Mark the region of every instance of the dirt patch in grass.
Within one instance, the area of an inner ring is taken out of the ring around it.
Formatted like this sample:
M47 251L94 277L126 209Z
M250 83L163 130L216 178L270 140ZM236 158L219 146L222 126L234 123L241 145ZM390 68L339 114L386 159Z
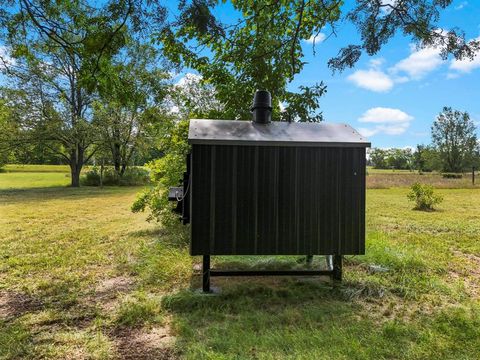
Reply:
M462 255L466 257L472 264L472 273L476 275L480 275L480 256L477 256L473 254L462 253Z
M449 269L449 275L452 280L459 282L459 281L463 282L464 287L465 291L471 298L476 299L480 299L480 257L473 254L470 254L459 251L453 251L454 255L462 259L466 263L466 267L460 268L454 265Z
M140 329L131 329L125 328L118 331L115 335L116 350L118 358L123 359L136 359L140 360L145 359L157 359L161 360L168 359L175 359L177 358L174 352L173 347L175 337L171 335L170 327L167 325L165 326Z
M17 292L9 291L0 291L0 320L4 320L20 316L26 313L36 311L42 309L42 303L37 299L29 295Z
M135 281L133 278L126 276L116 276L118 277L108 278L97 283L91 294L84 299L84 303L90 305L94 304L99 307L102 311L111 312L115 310L119 305L119 299L121 295L128 293L134 288Z

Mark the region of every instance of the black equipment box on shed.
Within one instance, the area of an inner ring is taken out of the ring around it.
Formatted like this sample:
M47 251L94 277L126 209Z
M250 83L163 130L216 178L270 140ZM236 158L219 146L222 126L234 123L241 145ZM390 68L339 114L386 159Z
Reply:
M363 254L365 250L365 177L366 161L365 148L370 144L349 125L329 123L298 123L276 122L262 124L246 121L190 120L189 141L192 146L190 172L191 255L297 255L302 254L321 255L340 254L344 255Z
M271 95L266 91L257 91L252 109L253 121L221 120L191 120L188 138L192 148L187 160L187 167L181 187L170 189L169 199L178 202L175 211L180 212L184 223L191 223L191 255L203 255L203 291L210 291L210 276L267 275L329 275L341 281L343 255L365 254L365 193L366 149L371 143L347 124L327 123L271 122ZM315 255L328 255L329 270L283 271L228 271L210 269L210 255L307 255L307 263Z

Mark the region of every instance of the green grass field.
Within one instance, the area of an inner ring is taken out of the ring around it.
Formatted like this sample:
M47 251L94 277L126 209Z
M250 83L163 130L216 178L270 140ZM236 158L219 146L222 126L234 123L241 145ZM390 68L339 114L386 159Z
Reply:
M41 173L63 173L70 174L70 169L68 165L49 165L21 164L6 164L3 169L5 172L26 173L36 172Z
M6 165L0 173L0 190L9 189L19 189L38 188L55 187L68 186L70 183L70 171L68 165Z
M480 353L480 188L440 189L444 201L436 212L415 212L406 198L407 188L371 189L367 191L367 255L346 258L345 279L341 284L332 284L327 278L258 278L254 279L214 278L211 283L219 293L205 296L198 291L200 258L189 257L187 231L183 227L165 228L146 222L144 214L132 214L129 208L139 188L69 188L49 177L38 188L23 171L0 174L0 359L171 359L479 359ZM269 267L302 267L297 257L224 257L215 259L214 267L226 267L243 262L246 266ZM323 259L316 258L313 266L323 266ZM380 265L386 272L376 270Z
M418 173L417 171L403 170L375 169L371 167L367 167L367 188L373 189L384 188L406 187L410 187L413 183L418 182L432 185L437 188L473 188L471 173L464 173L460 179L443 178L442 174L437 172L432 172ZM476 175L476 185L480 184L480 175L477 170Z

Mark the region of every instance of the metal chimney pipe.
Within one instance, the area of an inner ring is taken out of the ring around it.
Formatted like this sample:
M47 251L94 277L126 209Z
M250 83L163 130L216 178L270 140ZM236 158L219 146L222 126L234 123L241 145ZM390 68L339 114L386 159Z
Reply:
M254 96L253 105L251 109L253 116L253 122L260 124L267 124L271 122L271 114L272 110L271 101L271 95L268 91L262 90L257 90Z

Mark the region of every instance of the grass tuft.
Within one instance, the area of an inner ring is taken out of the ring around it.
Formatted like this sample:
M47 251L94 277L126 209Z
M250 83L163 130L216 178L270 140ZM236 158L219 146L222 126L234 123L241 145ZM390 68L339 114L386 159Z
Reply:
M31 338L32 336L29 330L25 326L18 322L8 323L4 321L0 320L0 359L18 359L25 358L32 355L33 347L31 343Z
M163 315L161 311L160 302L159 298L139 291L133 294L128 295L122 302L118 311L115 317L115 325L122 327L133 327L145 324L146 323L161 323L163 320Z

